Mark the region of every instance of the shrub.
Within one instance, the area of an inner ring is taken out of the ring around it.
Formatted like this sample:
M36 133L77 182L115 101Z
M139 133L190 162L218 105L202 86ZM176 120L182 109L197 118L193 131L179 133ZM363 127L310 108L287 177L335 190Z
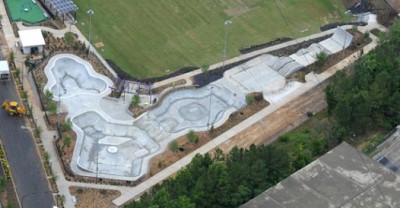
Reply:
M48 110L50 113L51 114L56 114L57 112L57 106L55 102L50 102L48 106Z
M289 136L286 134L279 136L278 141L281 142L285 143L289 141Z
M177 141L175 140L173 141L169 144L170 151L171 150L173 152L178 152L179 148L179 145Z
M45 92L45 100L48 102L52 100L53 98L53 93L49 90L47 89Z
M368 39L370 37L370 33L368 31L363 34L363 39Z
M16 77L19 77L21 73L21 71L18 67L17 69L16 67L15 72Z
M252 105L254 102L254 97L251 95L246 95L246 104L248 105Z
M71 143L71 137L67 136L66 135L63 139L63 143L65 147L66 146L69 147Z
M14 52L12 50L10 53L10 62L14 62L15 56Z
M26 91L22 91L21 94L22 99L27 99L28 97L28 95Z
M327 60L328 56L324 51L321 52L316 55L316 56L319 62L325 62Z
M68 131L72 129L72 123L71 119L68 118L67 121L62 124L62 127L64 131Z
M191 142L194 143L198 143L199 141L199 136L192 130L191 129L187 135L187 139Z
M35 137L40 137L41 133L42 133L42 129L41 126L37 126L34 130L34 133Z

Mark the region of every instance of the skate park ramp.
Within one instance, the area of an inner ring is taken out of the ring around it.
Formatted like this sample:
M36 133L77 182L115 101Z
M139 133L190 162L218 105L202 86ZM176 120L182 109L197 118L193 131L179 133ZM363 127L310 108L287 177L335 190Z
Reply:
M241 65L235 67L229 70L224 73L224 78L227 79L246 93L259 92L265 92L263 93L272 92L278 90L283 87L286 83L285 77L275 70L270 67L274 63L278 63L280 59L271 55L267 54L258 57L252 60Z
M320 42L319 44L321 45L329 51L332 53L330 54L336 53L342 50L343 50L349 46L351 42L353 37L351 34L339 27L337 27L332 37Z
M328 55L332 54L330 53L332 52L328 50L318 43L313 43L313 44L308 47L309 48L301 49L294 54L288 56L304 67L309 65L317 61L317 55L322 52L326 53Z

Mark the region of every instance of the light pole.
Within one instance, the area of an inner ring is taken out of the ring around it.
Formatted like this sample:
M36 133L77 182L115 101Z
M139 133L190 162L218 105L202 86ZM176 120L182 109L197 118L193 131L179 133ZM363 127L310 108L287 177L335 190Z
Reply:
M225 67L226 56L227 40L229 26L233 23L232 22L231 20L227 20L224 22L225 28L225 33L224 44L223 59L223 67Z
M94 11L91 9L90 8L87 12L87 13L89 16L89 41L88 52L88 56L90 55L91 39L91 21L93 14L94 16Z
M209 112L207 124L207 130L210 130L209 126L210 122L211 112L211 105L212 91L214 87L212 86L211 85L210 92L209 107Z

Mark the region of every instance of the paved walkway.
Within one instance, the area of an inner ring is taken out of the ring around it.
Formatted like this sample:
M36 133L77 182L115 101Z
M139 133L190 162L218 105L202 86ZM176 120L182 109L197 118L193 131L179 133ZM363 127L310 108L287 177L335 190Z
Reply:
M43 131L41 136L44 147L49 152L52 162L51 164L53 169L58 175L57 184L60 194L64 195L66 199L65 203L65 207L73 207L69 190L69 186L78 186L105 189L119 190L122 195L113 201L115 205L120 206L138 196L149 188L167 178L189 163L195 154L203 154L212 150L222 143L280 107L291 100L301 95L310 89L314 87L320 82L332 76L336 71L341 69L350 63L355 61L358 57L356 52L342 61L325 72L319 75L311 74L306 77L307 83L304 87L298 90L291 96L279 101L275 105L271 105L252 116L205 145L155 175L142 183L135 187L129 187L81 183L66 181L55 149L53 145L53 137L56 132L48 130L44 118L44 114L40 109L34 93L27 79L24 79L24 85L29 95L29 100L33 108L34 117L36 118L38 126L42 127ZM226 61L227 64L251 57L286 46L295 44L305 40L323 36L332 33L332 31L327 31L293 41L281 44L265 49L240 56ZM3 2L0 6L0 13L3 17L2 22L4 32L10 49L15 48L16 39L13 33L12 28L5 11ZM155 87L176 81L182 79L187 79L196 74L201 73L201 70L196 70L189 73L156 83ZM41 29L54 33L55 36L59 37L63 36L65 32L69 31L68 27L62 30L55 30L41 27ZM85 38L75 26L71 26L71 31L78 34L80 40L87 43ZM373 42L364 48L365 53L375 47L376 43L376 37ZM382 27L375 24L364 27L358 27L362 30L369 30L373 28ZM222 65L221 63L210 66L210 70L214 69ZM21 28L25 28L20 24ZM93 47L95 53L98 54Z

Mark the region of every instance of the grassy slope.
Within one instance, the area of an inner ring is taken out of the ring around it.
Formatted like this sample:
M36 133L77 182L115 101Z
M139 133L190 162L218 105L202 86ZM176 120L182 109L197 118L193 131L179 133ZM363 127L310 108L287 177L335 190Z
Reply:
M89 19L86 11L90 8L95 11L92 21L92 43L103 42L105 46L103 54L105 57L113 60L126 71L136 77L150 77L163 75L167 69L172 71L184 66L198 66L220 62L222 58L224 34L225 30L223 22L227 19L232 19L233 23L229 32L227 53L229 57L238 55L238 49L244 46L266 42L282 36L292 37L273 2L274 1L256 0L143 0L120 0L116 1L102 0L74 0L79 7L78 16L78 26L84 34L88 37ZM339 15L343 17L343 7L340 0L278 0L281 7L296 37L303 36L317 32L321 23L328 21L333 22L341 20L332 18L333 11L338 11ZM228 9L248 11L230 16L224 10ZM300 30L310 28L307 32L301 34Z

